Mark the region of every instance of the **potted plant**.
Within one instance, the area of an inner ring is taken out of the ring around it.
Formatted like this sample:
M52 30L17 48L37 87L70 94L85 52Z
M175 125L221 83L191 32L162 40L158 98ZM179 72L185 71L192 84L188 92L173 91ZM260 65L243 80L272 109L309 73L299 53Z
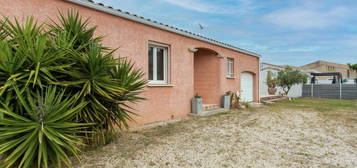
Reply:
M233 93L231 94L230 105L231 109L237 109L241 108L241 106L239 92L235 93Z
M202 98L197 92L192 100L192 113L197 114L202 114L203 110L202 109Z
M232 91L227 91L222 97L222 108L227 109L229 109L231 105L231 97L233 93Z

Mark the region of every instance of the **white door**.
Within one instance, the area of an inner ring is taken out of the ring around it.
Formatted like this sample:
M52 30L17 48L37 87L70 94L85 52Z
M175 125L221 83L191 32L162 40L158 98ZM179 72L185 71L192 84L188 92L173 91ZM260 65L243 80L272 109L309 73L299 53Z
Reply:
M253 75L251 73L247 73L245 72L241 74L241 94L240 92L241 97L241 101L245 102L249 102L253 101Z

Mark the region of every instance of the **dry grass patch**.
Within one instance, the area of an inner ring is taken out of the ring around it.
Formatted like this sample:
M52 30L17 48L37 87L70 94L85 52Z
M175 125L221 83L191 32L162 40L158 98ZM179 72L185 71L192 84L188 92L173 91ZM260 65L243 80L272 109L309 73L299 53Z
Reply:
M127 167L352 167L357 167L357 124L356 120L357 114L357 101L348 101L317 99L298 99L291 102L286 101L256 109L249 109L237 111L206 117L199 117L161 127L123 134L115 142L102 148L88 152L82 155L83 164L77 164L77 167L101 167L106 168Z

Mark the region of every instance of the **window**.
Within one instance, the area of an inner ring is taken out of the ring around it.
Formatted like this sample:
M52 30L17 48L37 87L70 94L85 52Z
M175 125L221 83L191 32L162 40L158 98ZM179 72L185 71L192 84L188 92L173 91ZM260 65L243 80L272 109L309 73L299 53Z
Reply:
M148 72L149 78L149 84L167 84L168 63L168 47L163 45L155 44L149 44L148 57L149 55L148 61L149 59L149 74Z
M230 58L227 58L227 77L232 78L234 77L234 59Z
M330 71L334 71L335 69L335 67L333 66L327 66L327 70Z

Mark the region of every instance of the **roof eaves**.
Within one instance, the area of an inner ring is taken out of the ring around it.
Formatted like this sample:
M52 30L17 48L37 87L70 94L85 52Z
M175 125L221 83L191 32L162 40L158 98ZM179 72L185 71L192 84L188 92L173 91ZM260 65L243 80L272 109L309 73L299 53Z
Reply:
M285 68L283 66L272 64L265 62L260 63L263 64L270 66L273 66L279 68Z
M96 3L92 0L64 0L66 1L91 8L100 11L107 13L124 18L144 24L151 26L168 31L188 37L195 39L213 44L219 46L230 49L247 54L261 58L261 55L232 45L215 40L201 35L197 34L172 26L155 21L138 15L123 11L119 9L114 9L113 7L109 6L105 6L104 4L100 3Z

